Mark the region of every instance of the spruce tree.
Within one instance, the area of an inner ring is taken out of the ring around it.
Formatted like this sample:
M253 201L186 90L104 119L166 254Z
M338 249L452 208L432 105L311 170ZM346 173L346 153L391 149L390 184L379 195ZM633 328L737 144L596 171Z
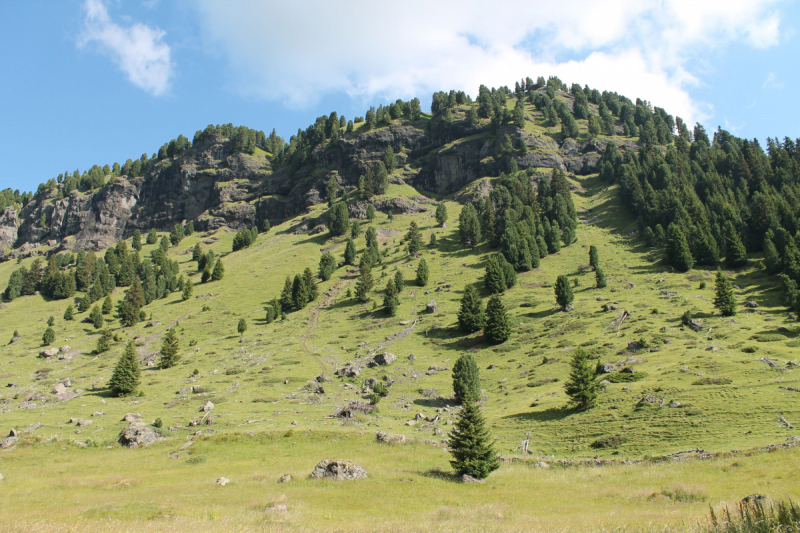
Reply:
M356 282L355 293L357 300L361 303L365 303L369 301L369 293L373 286L373 279L371 273L371 267L370 262L366 255L363 254L359 265L359 276Z
M782 263L781 258L772 240L766 238L764 245L764 263L767 273L772 274L776 274L781 271Z
M333 255L327 252L321 256L319 266L319 276L322 281L326 281L330 279L331 276L336 267L336 261Z
M292 306L297 310L303 309L311 299L306 285L303 278L299 273L294 278L292 285Z
M102 309L101 309L103 314L110 314L113 309L113 303L109 295L104 300L102 305Z
M459 232L460 240L462 245L476 247L479 243L481 239L481 226L475 209L471 204L467 204L461 211L459 218Z
M448 215L446 206L444 202L440 202L437 206L436 212L435 213L435 217L439 225L442 226L445 224L448 219Z
M485 275L484 280L486 287L491 294L498 294L503 292L508 288L505 276L505 270L500 260L501 254L492 254L487 261L487 265L485 269Z
M221 259L218 259L214 267L211 277L212 281L218 281L223 279L225 271L224 266Z
M292 292L293 286L291 278L287 276L279 299L280 303L281 309L284 312L288 311L292 308L294 300L293 299Z
M122 396L131 395L138 390L140 383L140 364L135 352L135 346L132 340L127 345L123 354L117 363L114 369L110 380L108 386L112 393L118 396Z
M496 456L486 424L476 400L470 393L463 402L463 408L453 430L449 435L448 447L453 458L450 463L459 475L465 474L478 479L484 479L493 471L499 468L500 464Z
M111 346L112 336L111 332L107 329L102 330L97 342L96 351L98 353L103 353L109 350Z
M736 302L733 288L731 280L718 268L716 275L715 282L715 294L714 305L720 312L723 316L732 316L736 314Z
M193 249L192 260L195 261L200 261L202 256L204 256L200 243L197 243L195 247Z
M376 214L374 206L370 203L367 208L366 219L370 222L374 221Z
M347 234L350 229L350 222L347 204L343 201L333 204L328 213L328 225L331 234L335 236L343 235Z
M95 329L101 329L104 323L102 313L99 307L95 305L92 309L91 314L90 312L89 318L93 325Z
M88 294L86 294L79 300L78 307L78 311L80 312L84 312L90 309L92 303L90 298Z
M599 267L599 253L597 247L591 244L589 252L589 263L592 268L596 271Z
M55 340L55 334L54 330L50 327L48 327L44 332L42 337L43 343L47 345L51 345Z
M429 277L429 271L427 263L424 258L421 258L416 271L416 281L417 285L423 287L427 285Z
M352 221L351 225L350 234L351 239L355 239L360 236L361 230L360 223L357 219Z
M132 239L131 248L137 251L140 251L142 247L141 238L141 233L138 229L133 232Z
M355 265L355 261L357 253L356 248L354 242L351 237L347 242L344 253L344 258L345 264L350 265Z
M499 294L494 294L488 299L486 310L486 320L484 330L484 335L491 343L503 343L511 336L511 329L505 307Z
M74 312L73 307L74 306L70 305L66 308L65 312L63 316L64 320L73 320L73 316Z
M398 294L402 292L405 284L404 278L401 270L397 269L394 276L395 286L397 290Z
M595 270L596 284L596 288L605 288L607 285L606 277L602 268L598 268Z
M463 355L458 359L453 367L452 375L454 395L456 400L459 404L463 404L467 397L470 395L474 398L480 397L480 383L479 370L475 361L472 355L468 353Z
M247 328L247 324L246 319L242 318L238 320L237 327L237 332L241 335L242 335L246 332Z
M469 284L465 286L464 293L461 300L460 309L458 313L458 322L460 330L471 333L481 330L484 326L485 322L485 316L483 306L478 292L473 285Z
M387 283L384 293L384 297L383 304L386 311L389 316L395 316L399 305L399 300L397 290L395 284L394 279L390 278Z
M313 272L310 267L305 267L303 275L303 281L308 298L308 302L315 301L319 296L319 290L317 282Z
M583 349L579 347L574 353L570 365L571 368L569 378L565 385L565 392L570 397L572 405L577 409L582 410L586 410L594 407L597 397L597 384L595 380L595 370L596 366Z
M747 262L747 253L744 245L732 222L728 221L725 225L725 253L726 251L725 264L730 268L734 268L744 266Z
M416 223L412 221L409 227L408 232L403 240L408 242L408 253L413 256L418 253L421 249L423 244L422 241L422 235Z
M192 295L193 291L193 284L190 278L184 284L182 292L182 301L186 301L190 299Z
M209 262L208 264L207 262L202 272L201 279L201 283L205 283L211 280L212 276L212 273Z
M691 254L688 243L683 232L677 224L673 223L668 226L666 241L666 246L667 262L679 272L685 272L692 268L694 264L694 260Z
M574 296L571 285L566 275L561 274L557 278L554 289L557 303L565 311L569 305L570 306L574 299Z
M177 364L180 358L178 353L179 349L179 341L174 327L169 329L164 337L161 348L160 368L163 369L169 368Z
M155 229L151 229L148 233L146 240L146 244L151 245L156 244L157 240L157 234Z

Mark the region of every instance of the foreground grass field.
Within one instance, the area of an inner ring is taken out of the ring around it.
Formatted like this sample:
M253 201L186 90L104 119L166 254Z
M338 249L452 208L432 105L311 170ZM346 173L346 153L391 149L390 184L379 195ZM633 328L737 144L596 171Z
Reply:
M40 296L22 297L0 308L0 335L9 340L16 329L23 339L0 348L0 431L21 430L23 439L0 453L0 522L5 530L160 530L270 528L353 530L611 530L617 526L647 530L688 527L711 505L761 491L774 498L797 497L798 449L696 462L590 468L544 469L508 462L481 487L464 486L424 474L434 468L450 468L442 444L456 415L450 407L452 365L461 354L471 352L480 366L486 418L503 456L524 458L516 448L529 432L532 456L549 462L590 457L638 460L695 448L716 452L743 451L783 442L797 434L800 410L800 375L795 365L800 330L781 305L779 293L753 257L749 266L734 273L737 301L758 303L729 319L713 312L713 272L672 273L659 262L661 251L648 249L630 233L634 226L620 209L615 191L591 177L580 180L574 197L582 218L576 243L542 260L541 268L520 275L517 286L503 297L514 327L511 340L499 346L486 345L480 335L465 336L455 328L458 301L467 282L481 287L488 247L465 251L456 243L459 205L448 201L449 227L437 228L432 212L375 219L385 264L375 269L374 303L359 304L345 294L354 288L356 270L345 266L320 287L320 299L285 320L266 325L262 306L279 294L286 276L317 268L321 253L329 249L341 261L344 239L294 232L300 220L284 222L245 250L230 254L233 233L193 234L168 253L196 283L194 297L184 303L177 292L144 308L156 325L124 328L109 314L106 326L122 339L107 354L93 354L98 335L89 323L61 319L68 301L46 301ZM572 350L586 346L602 364L626 361L636 369L636 381L608 383L596 408L581 414L568 409L563 387ZM135 338L142 358L159 351L161 337L170 325L178 327L183 362L170 370L144 369L141 398L112 398L104 387L126 340ZM148 449L122 450L116 444L125 413L140 413L145 423L161 419L166 440ZM305 480L315 464L326 457L360 461L372 475L367 481L338 485ZM394 382L376 414L344 420L330 417L351 400L363 398L362 380L385 376ZM417 260L406 255L400 241L412 219L422 227L425 243L435 232L439 244L422 252L432 270L427 288L413 285ZM220 281L201 285L190 251L197 243L222 255L227 275ZM346 363L382 350L398 355L390 367L364 368L358 378L339 378L333 372ZM380 308L380 291L398 268L406 277L398 316L389 319ZM62 361L38 357L47 316L55 316L56 347L67 345L76 356ZM552 284L562 272L577 282L574 312L562 313L555 303ZM595 290L593 273L586 268L590 244L597 244L609 287ZM401 433L419 442L408 446L382 447L373 442L377 430ZM50 394L54 385L67 377L82 394L60 404ZM680 316L688 308L704 325L702 332L681 329ZM263 513L263 508L285 496L289 514ZM212 425L189 426L204 415L197 410L210 399ZM410 197L418 194L412 187L392 185L389 194ZM0 288L17 264L0 263ZM324 393L315 393L307 383L324 374ZM296 475L295 484L275 485L279 474ZM235 330L240 317L249 322L243 338ZM633 350L628 343L642 339L651 349ZM220 475L233 480L226 488L213 485ZM435 315L423 312L430 300L438 302ZM623 309L631 314L622 324L615 323ZM70 418L92 421L79 429ZM317 206L307 217L322 214L325 206ZM117 302L125 293L118 288L112 297ZM196 443L178 452L189 437ZM656 403L639 402L650 394Z
M379 445L370 433L335 431L298 431L291 435L258 433L192 437L193 445L180 451L187 438L160 443L146 449L76 449L62 440L4 454L0 466L9 475L3 483L0 510L0 531L321 531L687 531L704 522L709 507L736 501L754 491L777 498L800 498L800 447L777 451L726 455L710 460L593 467L565 467L537 468L532 464L507 463L483 485L464 485L434 471L447 465L444 451L426 444ZM323 482L306 478L321 457L347 457L363 465L371 473L368 479L349 482ZM217 486L215 481L223 475L232 481L226 486ZM277 483L284 473L295 477L291 483ZM283 504L289 511L267 511L267 507Z

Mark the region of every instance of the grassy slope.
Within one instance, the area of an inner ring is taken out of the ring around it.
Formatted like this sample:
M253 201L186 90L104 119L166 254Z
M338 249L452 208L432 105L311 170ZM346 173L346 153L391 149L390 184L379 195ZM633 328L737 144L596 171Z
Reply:
M381 247L390 250L383 264L374 271L377 289L400 267L406 280L398 316L390 319L370 304L358 305L344 295L355 283L355 270L341 267L321 288L321 299L281 322L265 325L261 306L279 293L285 277L317 265L321 251L332 248L341 259L343 238L292 234L292 220L261 236L251 248L225 256L226 279L195 287L195 298L182 303L178 292L145 308L162 326L121 330L114 320L107 325L125 338L143 337L142 353L157 352L166 326L178 319L184 362L173 369L143 371L144 398L109 398L103 388L123 345L99 357L90 355L97 338L90 324L60 319L69 301L47 302L37 296L18 299L0 310L1 334L9 338L16 328L24 336L20 342L0 348L0 380L20 383L18 389L0 388L1 427L23 429L34 423L44 424L34 434L50 444L0 453L0 471L17 496L0 521L20 516L32 521L33 486L69 508L63 520L70 521L101 506L115 504L116 479L136 478L128 492L133 511L119 511L121 520L145 516L162 502L146 490L152 482L197 494L163 511L193 521L210 512L235 522L243 510L269 501L250 472L264 470L267 484L285 470L303 478L321 458L337 455L364 462L374 476L358 490L372 495L378 485L400 500L427 491L420 525L432 520L469 524L475 514L470 488L454 488L456 497L419 475L430 467L448 467L442 448L423 443L406 448L382 448L367 442L374 430L398 431L421 441L440 441L430 424L405 425L418 413L432 418L443 403L424 398L419 391L434 388L444 397L452 394L449 372L412 378L411 369L424 373L431 365L451 366L468 349L479 362L486 391L485 414L505 456L530 432L534 453L564 458L587 456L638 458L697 447L717 452L783 442L792 433L777 420L799 421L798 394L778 387L799 385L798 371L777 372L758 360L765 355L781 362L796 358L797 329L782 309L774 284L755 266L735 272L739 301L756 300L762 307L731 320L713 315L713 277L711 272L671 273L657 263L659 255L627 236L632 222L622 213L614 188L606 188L594 178L581 178L585 192L575 195L576 206L591 209L592 224L578 226L578 242L543 260L540 270L519 275L519 284L503 298L515 325L512 339L498 348L465 338L453 327L463 285L480 281L488 248L464 252L456 243L459 205L448 201L448 228L434 228L433 211L389 220L379 213L375 228L404 232L413 219L421 226L426 244L432 231L440 238L437 250L424 252L431 270L429 287L413 286L416 263L400 250L402 233L381 232ZM680 480L668 466L600 469L598 475L617 481L599 485L593 524L609 523L603 497L637 502L624 522L643 525L650 519L682 521L700 508L682 505L674 515L645 500L643 490L667 490ZM596 350L603 362L617 362L631 355L644 360L634 366L648 377L635 383L610 385L595 409L584 414L568 411L563 390L571 350L582 344ZM757 489L778 496L800 496L788 483L758 484L788 475L780 461L751 460L752 476L733 486L706 464L683 465L687 478L706 486L710 501L740 497ZM180 452L177 461L165 460L196 428L185 427L208 398L215 402L214 424L203 433L281 435L287 430L328 435L271 441L267 448L245 443L226 446L202 445ZM491 478L497 504L486 512L509 516L509 504L547 517L531 491L544 491L525 466L505 467ZM346 422L325 417L360 393L343 385L386 374L396 381L377 415ZM149 451L104 450L115 441L126 412L140 412L147 422L162 417L169 441ZM324 396L302 391L303 384L382 344L399 358L390 368L365 370L360 378L325 383ZM306 481L285 490L299 510L298 525L311 525L328 511L332 528L344 511L317 497L318 489ZM193 234L169 253L199 283L190 252L197 241L219 253L228 253L234 234L221 231L214 235ZM85 394L65 404L37 403L37 409L18 409L27 393L48 391L66 376ZM85 353L69 363L38 358L46 317L56 316L57 347L66 344ZM552 284L560 272L578 280L574 313L560 313L555 306ZM562 485L565 494L594 476L591 469L535 473ZM594 290L594 273L583 270L590 244L597 244L610 286ZM221 474L242 482L241 493L232 501L220 502L208 482ZM688 307L711 328L713 339L680 328L680 314ZM618 332L608 326L617 314L601 312L598 295L633 313ZM681 408L636 409L636 402L646 393L683 403ZM628 342L644 337L659 352L625 354ZM588 446L597 439L620 436L626 439L618 448L596 450ZM46 476L39 466L46 456L64 462L58 476ZM403 320L421 320L408 337L387 343L386 336L404 329ZM729 385L693 385L698 373L733 380ZM398 523L408 519L408 512L390 503L379 507ZM70 417L90 418L94 423L77 434ZM0 288L17 264L0 263ZM177 395L176 390L201 385L206 395ZM61 488L73 482L84 488L74 500ZM389 195L416 195L411 187L392 186ZM249 321L245 340L235 333L241 316ZM792 469L797 467L797 452L780 452ZM435 316L421 313L432 298L439 304ZM190 456L207 457L207 466L186 464ZM774 342L758 342L754 335L773 334ZM441 425L445 432L452 413L443 412ZM560 380L535 387L525 386L547 378ZM409 477L409 490L404 485L384 482ZM88 443L101 448L77 449L72 443ZM646 483L653 471L664 481ZM741 351L744 346L760 348L754 355ZM499 522L497 528L514 528L515 522ZM51 369L43 379L34 380L43 368ZM351 505L364 505L355 491ZM452 284L451 290L434 291L442 284ZM10 483L24 476L27 484ZM544 356L558 361L541 364ZM702 278L709 286L698 290Z

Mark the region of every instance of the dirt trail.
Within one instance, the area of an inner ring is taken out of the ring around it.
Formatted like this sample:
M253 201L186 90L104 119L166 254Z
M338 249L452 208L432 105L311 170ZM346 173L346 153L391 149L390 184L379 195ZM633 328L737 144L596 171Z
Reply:
M315 330L318 324L318 319L321 308L325 307L329 307L341 290L345 281L341 279L328 289L326 298L315 306L311 311L310 323L308 328L300 337L300 346L305 354L316 361L323 374L327 371L327 366L321 358L313 355L308 344L308 340Z

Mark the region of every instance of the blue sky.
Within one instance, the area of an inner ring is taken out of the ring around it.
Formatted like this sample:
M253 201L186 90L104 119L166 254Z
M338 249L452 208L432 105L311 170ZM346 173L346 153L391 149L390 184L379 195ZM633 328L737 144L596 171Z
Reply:
M557 74L564 80L646 99L689 121L700 120L709 130L720 126L746 138L800 137L800 107L797 103L800 4L789 1L730 0L723 2L617 0L562 2L479 2L470 0L430 2L419 0L391 3L348 0L299 0L291 3L250 0L68 0L61 2L33 1L0 3L4 30L0 35L0 158L0 188L30 190L59 173L151 154L181 132L190 137L208 124L232 122L289 136L333 109L349 118L363 114L368 106L417 95L427 108L434 90L462 89L474 95L479 84L512 85L519 77Z

